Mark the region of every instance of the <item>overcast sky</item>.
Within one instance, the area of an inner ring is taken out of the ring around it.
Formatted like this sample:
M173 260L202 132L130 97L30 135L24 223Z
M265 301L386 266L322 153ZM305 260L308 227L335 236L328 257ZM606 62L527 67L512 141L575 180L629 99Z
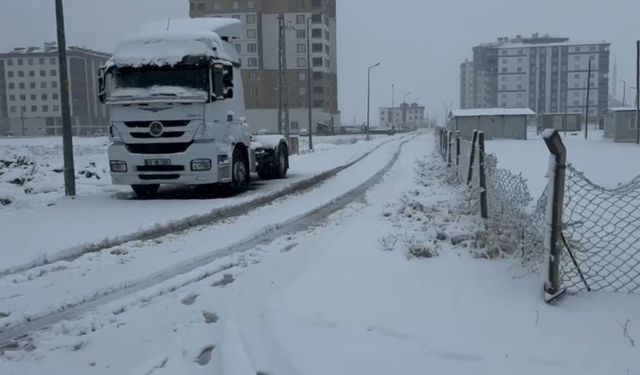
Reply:
M466 58L471 58L471 48L479 43L493 41L499 36L529 35L536 32L569 37L575 40L606 40L612 43L611 67L615 59L618 63L618 78L635 81L635 40L640 37L639 26L640 0L413 0L338 0L339 99L343 122L364 121L366 113L366 72L369 65L381 62L382 66L374 71L372 82L372 119L377 119L377 106L391 104L391 85L396 84L396 104L407 91L412 93L408 100L419 100L432 116L443 117L445 103L457 106L459 95L459 64ZM109 52L121 37L136 30L139 23L170 17L183 17L188 15L188 0L65 0L68 43ZM36 45L55 40L54 0L0 0L0 51L10 51L14 46Z

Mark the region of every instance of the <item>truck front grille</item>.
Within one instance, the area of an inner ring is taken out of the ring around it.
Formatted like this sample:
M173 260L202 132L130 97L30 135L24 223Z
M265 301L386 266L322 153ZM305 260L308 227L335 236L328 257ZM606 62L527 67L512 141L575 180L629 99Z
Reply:
M131 137L137 139L146 139L167 138L178 138L184 136L185 132L165 132L159 137L155 137L150 134L151 133L130 133Z
M188 120L169 120L165 121L160 121L164 127L185 127L192 121ZM129 121L123 123L129 128L149 128L153 121Z
M169 154L184 153L191 146L192 142L186 143L160 143L138 144L126 144L126 147L129 152L135 154Z

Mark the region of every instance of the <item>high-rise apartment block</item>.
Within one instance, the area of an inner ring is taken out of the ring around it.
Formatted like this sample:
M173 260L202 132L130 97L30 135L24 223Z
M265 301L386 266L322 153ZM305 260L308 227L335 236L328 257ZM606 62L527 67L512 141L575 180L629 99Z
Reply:
M586 106L589 61L591 61L591 74L589 90L589 115L593 118L600 117L607 108L609 83L609 54L610 42L590 42L584 43L572 42L567 38L557 38L535 34L530 38L500 38L494 43L484 44L473 48L473 61L461 64L461 87L460 100L462 108L489 108L493 107L520 108L528 107L538 113L584 113Z
M0 54L0 134L12 134L16 136L31 136L58 135L62 133L62 119L58 69L58 53L55 43L48 43L43 47L16 48L12 52ZM97 80L98 70L111 56L104 53L77 47L69 47L68 54L69 86L73 133L77 135L91 135L104 133L108 121L105 108L97 99L98 84Z
M336 27L336 0L189 0L191 17L232 17L241 20L246 26L246 35L235 43L241 60L248 120L254 131L265 129L274 132L278 130L279 86L279 16L284 18L286 45L287 84L291 130L294 134L301 129L306 129L308 125L307 80L311 80L312 108L314 130L317 123L340 124L337 96L337 50ZM310 18L310 31L311 61L307 61L307 18ZM312 69L311 77L306 73L310 62Z

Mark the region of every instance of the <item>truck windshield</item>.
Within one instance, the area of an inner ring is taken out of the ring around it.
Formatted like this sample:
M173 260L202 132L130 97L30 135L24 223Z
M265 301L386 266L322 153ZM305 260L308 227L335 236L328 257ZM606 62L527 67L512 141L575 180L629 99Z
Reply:
M155 66L151 67L133 68L126 67L115 70L112 78L113 90L110 95L112 98L129 97L160 97L164 96L183 97L206 97L209 90L209 74L206 66L179 66L161 67Z

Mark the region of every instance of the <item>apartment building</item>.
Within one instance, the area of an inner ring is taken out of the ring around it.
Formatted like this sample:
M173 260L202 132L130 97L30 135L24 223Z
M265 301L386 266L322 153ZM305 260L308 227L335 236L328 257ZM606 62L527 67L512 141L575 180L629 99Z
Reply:
M37 47L17 48L10 52L0 54L0 134L11 134L17 136L37 136L62 134L62 121L57 48L55 43L46 43L43 48ZM83 48L71 47L68 50L68 61L70 100L73 133L77 135L86 135L101 134L105 131L108 120L105 108L97 99L97 71L111 55Z
M474 66L473 62L466 61L460 65L460 108L465 109L474 107L474 76L475 78L474 70Z
M527 107L538 113L585 113L588 89L589 93L589 114L593 120L602 117L608 106L609 76L609 56L610 42L573 42L566 38L559 38L535 34L530 38L499 38L497 42L478 46L473 49L474 56L473 67L473 102L469 103L468 92L461 91L461 103L467 105L472 104L472 108L495 107L516 108ZM461 86L463 80L468 82L468 71L472 68L467 68L461 75ZM587 89L589 62L591 60L591 72L590 85Z
M396 107L379 107L379 121L381 127L386 127L398 130L411 130L426 126L426 120L425 118L426 108L415 103L403 103Z
M336 0L189 0L190 17L231 17L239 19L246 25L246 36L236 41L236 47L241 60L248 120L255 132L264 129L275 133L278 128L278 119L279 97L278 93L279 77L279 17L283 16L285 25L288 96L291 129L293 134L308 127L307 80L312 80L312 120L314 132L318 123L340 123L340 116L337 99L337 61ZM310 17L310 29L311 61L307 61L307 21ZM312 76L308 77L307 71L309 62L312 68Z

